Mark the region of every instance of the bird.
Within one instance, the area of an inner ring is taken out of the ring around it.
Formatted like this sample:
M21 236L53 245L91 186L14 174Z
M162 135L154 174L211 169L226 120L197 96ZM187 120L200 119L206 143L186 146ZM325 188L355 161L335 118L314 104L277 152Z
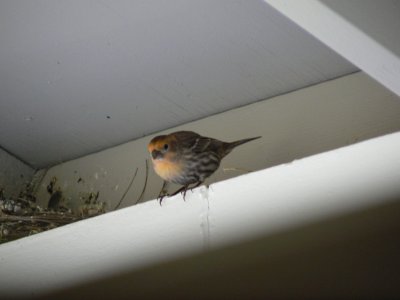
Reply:
M195 185L190 188L192 189L199 186L219 168L222 159L238 146L256 139L262 138L260 136L243 139L231 142L226 142L209 137L202 136L196 132L190 131L179 131L168 134L156 136L148 143L148 150L151 156L154 172L164 180L164 184L159 196L160 206L162 199L167 195L162 195L165 185L170 182L183 186L172 194L166 196L172 196L182 192L185 200L186 192L190 185Z

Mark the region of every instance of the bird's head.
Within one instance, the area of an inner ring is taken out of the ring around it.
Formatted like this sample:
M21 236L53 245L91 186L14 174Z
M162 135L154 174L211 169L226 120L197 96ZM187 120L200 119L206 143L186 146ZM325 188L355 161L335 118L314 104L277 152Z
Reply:
M176 154L176 140L173 136L169 135L161 135L153 138L148 145L148 150L152 157L153 161L160 160L169 159L169 160L173 159Z

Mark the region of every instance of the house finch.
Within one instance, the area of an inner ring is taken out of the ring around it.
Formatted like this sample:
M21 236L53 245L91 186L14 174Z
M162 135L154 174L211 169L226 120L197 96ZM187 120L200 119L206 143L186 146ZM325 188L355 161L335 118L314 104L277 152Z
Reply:
M148 150L151 154L154 170L164 181L164 187L167 181L184 186L171 195L171 196L184 191L184 197L187 190L192 183L194 188L202 184L206 178L213 174L218 168L222 159L236 147L247 142L260 138L256 137L230 142L225 142L211 138L202 136L194 132L188 131L180 131L165 135L155 136L148 145ZM163 197L160 192L160 205Z

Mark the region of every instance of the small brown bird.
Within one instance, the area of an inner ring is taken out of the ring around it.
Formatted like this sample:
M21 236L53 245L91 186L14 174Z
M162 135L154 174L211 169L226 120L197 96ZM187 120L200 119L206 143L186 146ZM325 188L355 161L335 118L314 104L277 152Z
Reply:
M218 168L222 159L236 147L247 142L260 138L256 137L230 142L225 142L211 138L202 136L194 132L188 131L180 131L165 135L155 136L148 145L148 150L151 154L154 170L166 182L171 182L184 186L171 195L171 196L184 191L184 196L190 185L194 184L193 188L202 184L206 178L212 175ZM160 193L160 205L163 196Z

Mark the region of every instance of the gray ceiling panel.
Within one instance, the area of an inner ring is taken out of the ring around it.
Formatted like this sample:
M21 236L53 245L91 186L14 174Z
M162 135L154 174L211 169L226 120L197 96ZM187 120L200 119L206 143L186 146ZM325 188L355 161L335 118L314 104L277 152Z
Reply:
M322 44L262 1L249 0L145 1L0 1L0 146L37 169L107 148L167 128L343 75L356 71L355 67Z

